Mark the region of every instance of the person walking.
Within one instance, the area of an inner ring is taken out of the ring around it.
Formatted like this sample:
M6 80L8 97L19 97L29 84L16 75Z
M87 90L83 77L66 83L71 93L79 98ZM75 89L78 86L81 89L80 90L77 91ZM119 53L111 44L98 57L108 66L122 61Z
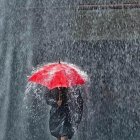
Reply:
M52 90L50 90L50 92L45 94L45 99L47 104L50 105L51 105L50 116L49 125L50 131L53 136L57 138L57 140L66 140L71 139L74 134L73 123L72 125L72 120L68 103L69 98L68 97L68 88L62 87L58 88L56 88ZM80 95L77 98L77 102L78 104L77 109L78 117L75 122L76 126L78 127L82 118L83 108L83 101L82 97L80 93L77 93Z

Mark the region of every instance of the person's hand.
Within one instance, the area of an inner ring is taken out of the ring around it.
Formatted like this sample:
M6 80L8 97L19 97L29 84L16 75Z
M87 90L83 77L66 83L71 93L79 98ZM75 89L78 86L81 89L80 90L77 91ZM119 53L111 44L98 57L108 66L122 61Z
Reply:
M76 129L78 129L79 124L77 122L75 125Z
M73 128L73 131L76 132L77 132L78 128L78 124L76 123L75 123L72 128Z
M62 100L58 100L57 103L59 107L61 106L62 102Z

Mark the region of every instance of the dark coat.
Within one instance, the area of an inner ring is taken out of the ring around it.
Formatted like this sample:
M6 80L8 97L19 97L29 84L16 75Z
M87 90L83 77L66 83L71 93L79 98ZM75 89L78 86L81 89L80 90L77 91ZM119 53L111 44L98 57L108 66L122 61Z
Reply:
M64 136L68 136L69 139L71 139L74 133L74 129L73 129L71 113L70 112L71 108L68 103L69 97L68 98L67 93L62 92L64 93L61 94L62 104L59 108L57 104L57 103L59 96L59 94L57 90L53 90L48 93L45 94L45 97L47 104L52 106L50 111L50 115L49 126L51 134L57 138ZM80 101L83 101L81 96L78 96L77 101L80 104L77 107L77 112L78 116L75 120L74 119L75 123L79 124L81 120L82 116L83 106L83 102Z

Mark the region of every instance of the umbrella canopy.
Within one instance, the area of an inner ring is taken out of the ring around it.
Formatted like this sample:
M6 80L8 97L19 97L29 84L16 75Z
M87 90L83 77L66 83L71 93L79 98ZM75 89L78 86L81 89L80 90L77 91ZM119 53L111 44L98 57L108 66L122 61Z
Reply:
M75 65L66 63L64 62L60 62L62 63L52 63L45 65L41 68L32 74L28 79L28 81L30 81L48 87L48 89L52 89L58 87L71 87L76 85L80 85L84 84L87 80L87 75L84 71L80 70L80 68Z

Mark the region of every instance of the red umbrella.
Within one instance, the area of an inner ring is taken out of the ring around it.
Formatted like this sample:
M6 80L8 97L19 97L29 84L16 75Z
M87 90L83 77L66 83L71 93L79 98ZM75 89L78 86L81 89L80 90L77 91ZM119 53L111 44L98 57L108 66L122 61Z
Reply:
M64 62L58 63L52 63L45 65L34 73L28 78L28 82L29 81L48 87L48 89L52 89L58 87L71 87L76 85L80 85L84 84L87 80L87 75L86 73L82 71L76 66L72 64L69 64Z

